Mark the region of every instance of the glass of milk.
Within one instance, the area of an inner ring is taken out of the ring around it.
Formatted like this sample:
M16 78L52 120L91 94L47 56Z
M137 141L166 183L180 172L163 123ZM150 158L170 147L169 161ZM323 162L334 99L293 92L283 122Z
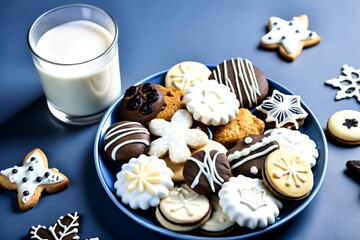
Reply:
M48 11L35 20L28 32L28 44L34 63L39 74L49 109L56 118L64 122L77 125L83 125L98 122L102 117L107 108L121 95L121 84L118 51L118 30L116 22L108 13L94 6L79 4L62 6Z

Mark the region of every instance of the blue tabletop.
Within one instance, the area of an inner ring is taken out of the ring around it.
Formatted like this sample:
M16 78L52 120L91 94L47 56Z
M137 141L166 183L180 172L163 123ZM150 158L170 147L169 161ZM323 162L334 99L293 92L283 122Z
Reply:
M109 12L117 22L119 29L119 54L123 90L147 76L168 68L182 61L189 60L210 64L217 64L224 60L234 57L248 58L270 78L287 87L300 96L315 114L324 130L328 119L334 112L345 109L360 110L360 104L355 98L335 101L334 97L337 90L324 84L325 80L339 76L344 63L360 69L360 33L359 29L360 15L360 2L353 0L335 1L317 0L290 1L286 0L269 1L209 0L194 0L171 1L167 0L147 1L136 0L110 1L93 0L80 2L97 6ZM93 146L98 124L82 127L73 127L59 123L50 115L42 89L26 43L27 31L34 20L45 11L64 4L79 3L74 1L47 1L35 0L27 1L14 0L2 2L0 10L0 160L0 170L21 163L26 154L35 148L41 148L47 155L51 166L59 169L70 178L70 186L63 192L43 196L36 207L23 213L18 209L16 192L0 189L0 239L23 239L31 225L51 225L59 216L76 211L81 214L80 234L81 238L98 237L105 239L166 239L164 237L139 225L120 211L108 197L99 180L94 165ZM359 183L345 173L347 160L360 160L360 148L339 146L328 140L329 159L326 177L321 189L309 206L296 217L279 228L260 236L261 239L357 239L360 226L360 200ZM267 51L259 47L259 39L265 34L268 18L275 15L287 20L302 14L307 14L309 18L309 28L317 32L322 39L319 45L304 50L297 60L289 62L280 57L276 51Z

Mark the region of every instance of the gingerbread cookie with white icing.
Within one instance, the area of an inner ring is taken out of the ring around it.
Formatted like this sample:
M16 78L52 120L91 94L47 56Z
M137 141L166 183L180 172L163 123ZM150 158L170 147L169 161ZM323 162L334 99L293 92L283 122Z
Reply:
M190 157L186 161L184 166L183 173L184 179L187 185L196 192L204 195L209 196L213 194L217 194L223 184L228 181L231 176L231 171L228 160L225 154L216 150L207 150L207 149L195 153Z
M275 89L270 97L263 101L262 104L256 107L257 112L255 113L260 119L265 119L266 127L269 128L278 128L283 127L293 129L298 129L303 124L305 119L309 114L302 108L301 103L301 97L297 95L288 95L281 92Z
M329 136L336 141L343 144L348 145L360 145L360 112L355 110L342 110L333 114L329 119L327 123L327 131Z
M210 79L215 79L216 81L229 87L231 91L235 94L240 103L240 107L250 109L260 104L266 97L268 93L269 87L268 81L262 72L247 59L238 58L224 61L215 68L209 78Z
M232 148L228 150L227 154L226 154L229 160L232 172L234 176L242 175L253 178L257 178L262 179L262 170L265 163L267 156L272 152L279 149L279 144L269 136L251 134L247 136L244 140L240 141Z
M105 153L108 158L114 161L123 163L134 157L138 157L139 155L144 153L150 143L150 134L148 130L141 124L137 122L127 121L122 121L114 124L110 126L106 132L103 142L103 148Z
M48 161L46 156L40 149L36 148L26 155L21 166L16 166L0 171L0 186L9 190L17 190L18 194L18 202L20 209L24 211L32 208L37 204L42 193L43 192L53 193L58 192L64 189L69 185L69 179L55 168L48 168Z
M310 47L319 43L321 39L319 35L315 32L308 29L309 21L307 15L300 15L302 16L294 17L291 21L287 21L277 17L271 17L268 21L268 26L269 32L261 38L260 45L261 46L267 49L278 49L281 56L288 60L292 61L296 59L301 53L302 49L306 47Z

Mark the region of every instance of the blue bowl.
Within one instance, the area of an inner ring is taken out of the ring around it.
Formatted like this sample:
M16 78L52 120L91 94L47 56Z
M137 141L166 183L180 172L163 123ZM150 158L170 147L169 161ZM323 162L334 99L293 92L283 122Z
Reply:
M181 239L227 239L225 240L244 239L256 236L272 230L280 226L296 216L314 199L321 187L326 173L328 159L327 152L327 144L322 127L314 115L304 102L301 102L303 108L308 112L308 116L305 121L304 125L300 129L301 132L307 134L310 138L316 142L319 155L316 164L313 168L314 180L314 186L308 197L303 200L286 203L282 209L274 224L270 225L265 228L252 230L244 228L237 228L229 233L218 237L214 237L203 234L197 230L185 233L176 232L166 229L157 223L155 216L155 209L145 210L134 210L121 202L121 199L116 196L115 192L114 183L116 180L116 173L121 170L121 165L108 160L104 154L102 148L102 143L106 130L113 124L122 120L118 115L118 109L122 96L108 109L100 123L96 136L94 146L94 157L96 170L101 183L109 197L120 210L132 219L143 226L151 230L170 237ZM136 85L150 82L158 84L163 84L167 70L152 75L135 84ZM274 88L285 94L293 94L290 90L268 78L270 88L269 95ZM214 66L209 66L210 70L214 69Z

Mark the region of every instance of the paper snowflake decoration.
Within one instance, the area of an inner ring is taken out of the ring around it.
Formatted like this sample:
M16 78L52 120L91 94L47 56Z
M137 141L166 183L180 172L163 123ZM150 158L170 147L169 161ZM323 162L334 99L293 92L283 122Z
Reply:
M336 94L335 96L335 100L342 100L340 99L355 97L359 103L360 101L360 69L355 69L351 67L346 64L344 64L342 68L342 74L344 75L341 75L337 78L333 78L325 81L326 84L340 89Z

